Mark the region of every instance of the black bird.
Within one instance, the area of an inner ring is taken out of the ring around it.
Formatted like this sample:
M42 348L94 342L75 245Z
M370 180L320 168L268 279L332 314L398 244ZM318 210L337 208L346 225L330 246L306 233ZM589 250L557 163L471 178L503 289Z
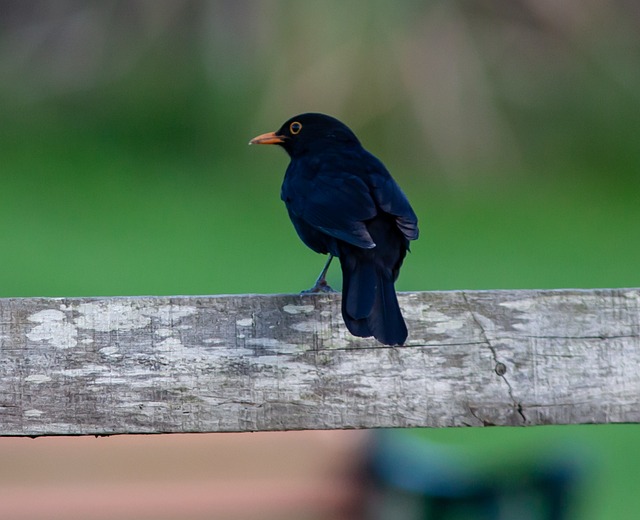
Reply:
M380 160L364 149L355 135L347 126L335 118L320 113L305 113L294 117L285 122L279 130L255 137L249 144L277 144L284 148L291 159L284 178L281 195L297 233L307 246L318 253L331 255L311 292L331 291L324 278L333 257L339 257L343 275L342 312L347 329L357 337L374 337L385 345L402 345L407 337L407 329L398 304L394 284L411 241L418 238L417 218L405 195Z

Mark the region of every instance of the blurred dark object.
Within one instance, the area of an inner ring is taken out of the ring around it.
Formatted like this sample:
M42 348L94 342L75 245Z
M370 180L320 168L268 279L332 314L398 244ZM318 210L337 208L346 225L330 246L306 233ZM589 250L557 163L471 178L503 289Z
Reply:
M401 520L455 520L468 519L495 520L566 520L570 518L575 496L582 479L582 466L572 457L548 456L544 459L516 465L507 465L493 471L473 466L465 455L450 446L436 445L419 437L391 431L376 434L371 445L368 471L374 489L368 508L368 518L376 520L388 519Z

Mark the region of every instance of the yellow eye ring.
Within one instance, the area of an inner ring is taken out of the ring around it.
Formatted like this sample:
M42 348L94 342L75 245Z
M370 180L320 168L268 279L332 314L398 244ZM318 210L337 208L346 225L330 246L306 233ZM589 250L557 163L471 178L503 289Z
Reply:
M299 133L300 132L302 128L302 124L296 121L291 123L289 129L291 133L291 134L295 135Z

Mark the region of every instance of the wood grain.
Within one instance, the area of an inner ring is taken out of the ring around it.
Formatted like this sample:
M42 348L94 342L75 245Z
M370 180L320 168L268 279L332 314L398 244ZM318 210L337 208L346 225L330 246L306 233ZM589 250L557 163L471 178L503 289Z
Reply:
M428 427L640 422L640 289L423 292L399 295L411 335L404 347L386 347L371 339L354 338L345 330L340 314L340 295L239 295L235 296L0 299L0 435L65 435L181 432L206 432L395 427Z

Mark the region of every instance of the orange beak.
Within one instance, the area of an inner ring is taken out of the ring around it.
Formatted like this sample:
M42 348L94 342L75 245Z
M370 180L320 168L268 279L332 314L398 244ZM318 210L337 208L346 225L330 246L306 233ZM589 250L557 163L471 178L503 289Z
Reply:
M250 145L255 144L282 144L285 140L283 136L279 136L274 132L268 132L255 137L249 143Z

